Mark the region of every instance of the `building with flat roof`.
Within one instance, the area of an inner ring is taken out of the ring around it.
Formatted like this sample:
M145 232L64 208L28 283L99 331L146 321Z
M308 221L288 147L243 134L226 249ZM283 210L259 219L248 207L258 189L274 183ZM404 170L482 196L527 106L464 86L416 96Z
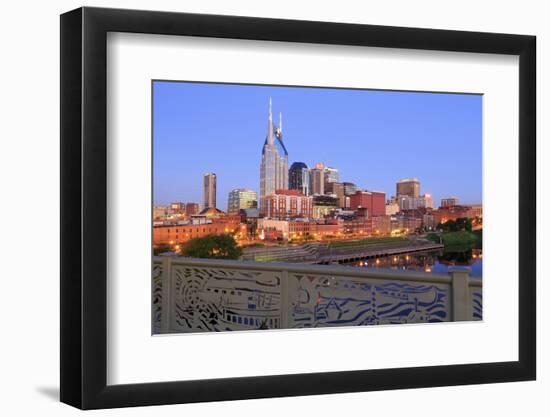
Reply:
M323 163L317 163L315 167L310 170L310 193L313 195L318 194L316 195L321 195L325 194L325 167Z
M446 198L442 198L441 200L440 207L446 207L457 206L459 205L459 201L458 197L448 197Z
M435 223L444 223L450 220L455 220L459 218L471 218L475 217L475 211L468 206L458 205L449 206L441 207L437 210L433 210L432 214L434 215Z
M289 189L296 190L307 196L310 195L310 172L306 164L302 162L294 162L291 166L289 170Z
M200 209L200 207L198 203L189 202L191 203L186 203L185 208L185 212L187 216L191 216L199 213Z
M313 203L312 216L318 219L322 218L328 215L332 212L340 208L338 199L336 196L328 195L313 195Z
M431 197L428 199L425 198L425 196L417 197L404 196L400 196L397 200L400 210L415 210L421 208L430 208L434 205L431 202Z
M418 198L420 195L420 181L416 178L405 178L407 179L402 179L396 183L396 197L398 198L401 196L406 196L414 198Z
M273 194L266 196L264 200L265 204L264 210L261 211L264 217L278 219L282 219L302 217L308 218L312 216L313 200L312 196L306 196L296 190L276 190Z
M341 208L345 208L349 207L348 203L350 199L346 198L345 189L344 183L338 182L330 182L325 184L325 193L329 195L335 196L338 200L338 206Z
M233 214L238 213L240 209L258 208L258 196L256 192L250 189L241 188L239 189L235 189L229 192L228 197L228 213Z
M355 191L357 192L350 197L350 206L352 210L362 209L366 209L368 213L367 216L380 216L386 214L385 197L385 193L378 191Z
M153 246L166 245L172 246L181 245L192 239L213 235L231 234L239 238L246 236L246 224L241 224L240 220L240 216L221 216L219 217L205 218L199 221L192 221L180 224L165 224L153 226Z
M325 188L328 183L339 182L339 170L335 168L331 167L325 167L324 174L324 178Z

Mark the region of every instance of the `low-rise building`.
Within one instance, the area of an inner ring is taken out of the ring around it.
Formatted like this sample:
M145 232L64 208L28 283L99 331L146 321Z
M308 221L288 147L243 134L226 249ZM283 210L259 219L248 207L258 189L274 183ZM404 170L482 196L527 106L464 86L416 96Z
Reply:
M475 213L467 206L453 205L455 206L445 206L433 211L434 219L436 224L440 223L444 223L450 220L454 220L465 217L469 218L476 217L472 214Z
M324 195L313 195L313 200L312 217L317 219L321 219L329 215L333 212L340 208L338 199L336 196Z
M372 232L372 221L365 217L355 217L355 218L343 221L342 228L344 235L363 236L370 236Z
M447 207L458 206L459 204L459 199L456 197L449 197L441 199L440 207Z
M399 205L396 201L389 201L386 203L385 210L385 214L390 216L393 215L397 214L399 211L400 210Z
M245 238L247 233L246 224L241 224L241 217L237 215L228 215L222 211L214 207L210 207L193 216L189 220L181 221L176 220L153 224L153 246L164 245L181 245L194 238L204 237L210 235L215 235L230 234L239 239Z
M185 212L187 216L190 216L198 214L200 211L200 207L198 203L197 203L190 202L185 204Z
M212 219L207 222L202 223L172 224L155 225L153 228L153 246L164 245L180 245L185 243L194 238L204 237L210 235L215 235L230 234L234 235L238 238L243 238L246 234L246 225L240 223L240 217L236 216L229 216L222 218Z
M435 216L434 215L430 213L431 214L424 214L422 218L422 223L424 227L428 228L433 229L436 227L437 223L435 220Z
M155 220L159 219L163 219L167 216L168 212L168 207L158 205L153 207L153 219Z
M371 225L372 235L385 235L391 233L391 216L387 215L382 215L380 216L375 216L371 217L372 227Z
M318 239L329 236L339 236L342 232L342 221L321 222L304 219L288 220L283 220L260 218L258 221L258 236L262 239L271 239L273 236L280 237L285 240L292 239L300 239L311 238Z

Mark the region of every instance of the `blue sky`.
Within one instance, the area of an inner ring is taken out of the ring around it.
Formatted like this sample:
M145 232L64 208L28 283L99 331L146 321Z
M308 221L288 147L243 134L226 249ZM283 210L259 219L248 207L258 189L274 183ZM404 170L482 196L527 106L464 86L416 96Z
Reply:
M175 201L202 203L202 180L204 172L215 172L217 176L217 207L226 210L228 192L235 188L250 188L259 192L259 174L261 151L266 136L269 96L273 101L274 120L279 121L279 112L283 113L283 139L289 154L289 166L295 161L303 161L310 167L318 161L339 169L341 181L350 181L365 189L385 191L387 196L394 195L396 180L408 177L419 177L422 193L432 193L436 206L443 197L458 196L463 203L480 203L482 184L482 96L474 95L266 86L154 81L153 89L154 204L165 204Z

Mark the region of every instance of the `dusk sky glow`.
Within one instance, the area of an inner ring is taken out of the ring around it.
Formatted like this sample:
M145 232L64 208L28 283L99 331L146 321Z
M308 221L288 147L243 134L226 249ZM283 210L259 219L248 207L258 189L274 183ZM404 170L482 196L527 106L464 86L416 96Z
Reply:
M154 81L153 89L153 176L154 204L166 204L177 201L202 203L202 184L204 172L217 173L217 207L226 210L228 192L236 188L249 188L259 192L259 177L262 146L266 137L269 96L273 101L273 116L278 125L280 111L283 116L283 141L288 151L288 166L297 161L305 162L311 169L317 161L340 170L340 181L353 182L363 189L384 191L387 198L395 194L395 183L402 178L417 177L421 184L421 194L431 193L436 207L442 197L457 196L461 203L482 203L482 95L421 93L360 90Z

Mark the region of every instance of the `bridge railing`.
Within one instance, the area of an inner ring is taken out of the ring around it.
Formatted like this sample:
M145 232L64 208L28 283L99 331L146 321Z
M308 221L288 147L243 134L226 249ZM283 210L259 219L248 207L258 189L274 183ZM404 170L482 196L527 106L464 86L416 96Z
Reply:
M482 280L470 278L468 269L458 268L446 274L438 274L421 272L368 269L337 266L325 266L279 263L266 263L162 256L153 258L152 322L154 334L211 331L324 327L482 320Z

